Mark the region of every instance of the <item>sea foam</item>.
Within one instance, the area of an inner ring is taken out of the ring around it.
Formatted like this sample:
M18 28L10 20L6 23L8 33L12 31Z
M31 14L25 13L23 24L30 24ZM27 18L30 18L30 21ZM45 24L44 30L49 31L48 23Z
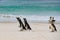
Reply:
M6 14L8 15L4 14L0 14L0 22L17 22L16 17L20 17L22 21L24 17L25 18L29 21L36 22L48 22L50 16L45 16L33 15L16 15L8 14L10 15ZM58 22L59 21L60 23L60 16L53 16L56 21Z

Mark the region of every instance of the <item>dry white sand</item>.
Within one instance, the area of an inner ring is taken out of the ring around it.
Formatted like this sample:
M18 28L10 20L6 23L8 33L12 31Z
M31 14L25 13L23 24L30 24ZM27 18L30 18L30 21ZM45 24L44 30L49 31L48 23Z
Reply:
M50 32L49 29L49 24L45 23L29 23L32 29L31 31L27 30L28 31L19 31L19 27L17 26L20 24L16 23L0 23L0 40L60 40L60 24L55 24L57 28L58 31L56 32Z

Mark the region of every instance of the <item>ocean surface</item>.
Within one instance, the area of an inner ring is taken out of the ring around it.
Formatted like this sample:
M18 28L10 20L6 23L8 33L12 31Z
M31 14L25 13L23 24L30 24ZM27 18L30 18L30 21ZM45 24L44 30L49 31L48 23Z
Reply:
M21 15L34 15L47 16L60 16L60 6L0 6L0 14L8 14Z
M27 18L29 20L41 21L45 21L43 20L48 21L49 17L51 16L55 17L55 20L60 21L60 2L35 2L25 3L27 2L23 3L19 5L15 4L17 5L9 5L11 4L7 5L6 6L7 3L4 4L6 5L1 5L0 3L0 19L1 23L3 21L16 21L16 17L19 16L21 16L21 18Z

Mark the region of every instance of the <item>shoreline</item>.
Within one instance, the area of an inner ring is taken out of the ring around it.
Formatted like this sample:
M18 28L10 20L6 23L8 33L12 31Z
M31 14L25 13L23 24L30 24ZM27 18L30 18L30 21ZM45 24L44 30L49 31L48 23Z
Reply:
M49 24L49 22L39 22L35 21L37 22L28 21L28 23L45 23ZM8 20L8 22L4 21L5 22L0 22L1 23L18 23L18 21L13 22L9 22ZM59 22L55 22L55 24L60 24L60 20Z

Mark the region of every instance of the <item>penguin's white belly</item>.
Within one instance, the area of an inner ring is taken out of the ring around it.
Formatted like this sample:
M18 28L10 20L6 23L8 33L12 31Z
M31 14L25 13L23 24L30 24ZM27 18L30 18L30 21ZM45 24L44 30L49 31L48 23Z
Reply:
M53 26L50 24L49 26L49 30L53 32L54 30Z

